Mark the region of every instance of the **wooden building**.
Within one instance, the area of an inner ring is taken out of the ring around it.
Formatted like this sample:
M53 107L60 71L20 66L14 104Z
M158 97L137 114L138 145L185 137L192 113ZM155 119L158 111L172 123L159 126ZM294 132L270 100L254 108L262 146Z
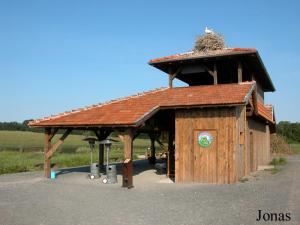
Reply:
M167 74L169 87L163 88L108 102L87 107L32 121L29 126L45 128L45 175L49 177L51 156L73 129L93 130L100 141L105 138L113 131L118 133L120 138L124 143L124 159L132 159L133 149L132 144L136 136L141 133L148 133L152 143L152 151L154 155L154 143L161 133L168 133L168 148L169 154L168 175L175 175L175 182L233 183L250 172L256 171L259 165L266 165L270 160L270 133L275 132L275 121L273 107L264 103L264 93L276 91L256 49L242 48L227 48L225 49L203 53L197 52L190 52L150 60L149 64L159 69ZM65 133L57 143L51 146L51 140L56 133L58 129L66 129ZM173 79L178 79L187 83L188 87L173 87ZM103 150L100 146L100 164L103 163Z

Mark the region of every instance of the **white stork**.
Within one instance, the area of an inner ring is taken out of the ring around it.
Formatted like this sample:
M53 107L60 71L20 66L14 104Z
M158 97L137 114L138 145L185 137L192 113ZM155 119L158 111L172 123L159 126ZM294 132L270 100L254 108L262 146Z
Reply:
M214 34L213 30L208 28L209 27L205 27L205 33L208 34Z

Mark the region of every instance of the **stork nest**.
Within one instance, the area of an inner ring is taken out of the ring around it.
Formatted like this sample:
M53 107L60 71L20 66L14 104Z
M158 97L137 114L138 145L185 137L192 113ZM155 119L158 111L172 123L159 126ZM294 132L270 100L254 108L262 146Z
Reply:
M203 52L216 50L220 50L225 48L225 43L224 38L222 35L214 33L210 34L205 34L197 37L196 42L194 47L194 51Z

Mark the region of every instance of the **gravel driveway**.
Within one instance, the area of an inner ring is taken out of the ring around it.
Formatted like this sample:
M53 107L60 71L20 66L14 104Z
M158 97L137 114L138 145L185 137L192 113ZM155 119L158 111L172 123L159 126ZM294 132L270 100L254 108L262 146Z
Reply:
M44 179L41 173L24 173L0 176L0 225L35 225L39 224L48 225L76 225L101 224L105 225L158 224L182 225L186 224L205 225L232 225L273 224L300 225L300 156L289 157L289 163L278 173L273 175L266 171L257 172L248 182L229 185L185 184L158 183L150 179L151 182L146 182L137 176L151 177L149 170L136 176L135 188L129 190L121 188L121 184L105 185L97 181L91 181L85 178L86 174L82 172L67 173L60 176L54 181ZM291 222L256 222L258 210L271 213L291 213ZM158 180L163 181L163 176L157 176Z

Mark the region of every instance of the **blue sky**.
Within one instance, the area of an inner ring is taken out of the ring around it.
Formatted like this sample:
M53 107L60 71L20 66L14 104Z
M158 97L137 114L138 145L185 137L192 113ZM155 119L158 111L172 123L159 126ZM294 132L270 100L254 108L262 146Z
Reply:
M300 98L300 54L300 5L299 1L174 1L123 1L29 0L0 0L0 121L21 121L32 118L36 118L124 96L167 85L167 75L146 64L149 59L166 55L188 51L192 49L197 35L202 34L206 25L225 36L227 47L252 47L257 48L277 89L275 93L267 93L265 102L274 104L277 120L300 121L300 104L296 103Z

